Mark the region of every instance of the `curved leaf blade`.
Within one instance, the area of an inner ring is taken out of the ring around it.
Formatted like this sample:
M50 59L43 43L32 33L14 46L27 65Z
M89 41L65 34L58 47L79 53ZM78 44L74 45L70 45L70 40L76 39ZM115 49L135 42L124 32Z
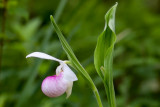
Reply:
M64 37L58 26L55 21L52 15L51 14L50 18L53 25L58 36L62 46L68 57L70 61L74 68L82 74L85 78L91 87L97 99L97 100L99 107L103 107L98 91L93 81L87 72L80 63L76 57L74 53Z
M116 106L115 102L115 98L113 82L112 71L112 65L113 55L114 45L116 41L115 26L115 16L116 8L118 4L117 2L106 14L105 17L105 25L104 30L100 35L98 38L97 44L96 47L94 54L94 62L96 70L99 75L102 79L104 83L106 90L107 95L109 103L111 107L115 107ZM102 69L103 67L103 71Z

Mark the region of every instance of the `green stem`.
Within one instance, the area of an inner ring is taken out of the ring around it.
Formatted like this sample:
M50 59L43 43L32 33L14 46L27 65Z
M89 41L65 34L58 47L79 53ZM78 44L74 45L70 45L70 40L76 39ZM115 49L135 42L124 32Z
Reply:
M107 96L108 102L110 106L111 107L116 107L116 104L115 95L113 83L112 82L112 86L110 86L105 83L104 82L105 89ZM112 88L109 88L110 87Z
M111 85L111 91L110 89L111 93L111 103L112 101L111 105L112 103L111 107L116 107L115 92L114 89L113 81Z
M50 18L53 25L55 29L55 31L56 31L61 43L63 47L63 48L68 56L74 68L82 74L85 78L86 80L87 78L89 85L90 83L91 88L94 93L96 97L96 99L98 103L99 107L103 107L98 91L93 81L87 72L80 63L74 54L72 50L67 42L64 37L58 26L55 21L52 15L51 14Z
M107 72L105 72L105 76L104 81L103 81L105 86L106 92L108 99L108 101L111 107L116 107L115 92L114 92L113 77L113 73L112 75L113 69L112 71L113 57L114 45L110 46L110 47L107 52L106 57L107 60L105 62L106 66L105 64L104 70Z
M88 80L89 85L90 85L92 90L94 93L96 97L97 102L99 106L99 107L103 107L99 93L93 81L87 72L79 62L80 61L76 60L73 62L73 64L75 68L76 70L77 68L77 72L78 70L81 74L82 72L82 74L85 78L86 79Z
M99 107L103 107L99 94L97 88L96 89L94 93L96 97Z

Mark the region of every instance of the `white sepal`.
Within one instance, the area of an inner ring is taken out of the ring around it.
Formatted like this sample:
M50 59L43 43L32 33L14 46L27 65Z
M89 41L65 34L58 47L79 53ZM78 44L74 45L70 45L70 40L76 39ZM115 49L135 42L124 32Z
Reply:
M66 92L67 96L66 98L69 98L70 94L71 96L72 91L73 81L68 81L67 84L67 88Z
M66 65L68 64L62 63L63 65L62 64L63 68L62 68L64 72L64 78L69 81L77 81L78 79L74 72Z
M53 60L59 62L59 63L63 62L63 61L49 55L41 52L34 52L26 56L26 58L33 57L35 57L43 59Z

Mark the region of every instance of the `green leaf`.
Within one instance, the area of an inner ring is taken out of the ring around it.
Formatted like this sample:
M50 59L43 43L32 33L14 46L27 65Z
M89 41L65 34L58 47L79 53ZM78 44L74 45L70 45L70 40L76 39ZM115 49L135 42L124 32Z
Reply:
M71 48L64 37L55 21L52 15L51 14L50 18L53 25L58 36L62 46L69 59L69 60L74 68L78 71L84 76L87 81L85 82L88 82L91 87L91 88L93 91L97 99L97 101L99 105L99 107L103 107L103 105L102 105L100 97L97 89L94 83L93 82L93 81L87 72L80 63L73 52Z
M106 54L107 51L110 46L114 44L116 39L115 30L115 24L114 26L115 20L114 22L115 16L115 12L117 5L117 3L106 13L105 18L105 25L104 30L100 35L98 38L97 44L96 47L94 54L94 61L95 67L98 73L102 79L104 78L104 74L106 74L99 68L104 67L104 61Z
M94 62L96 70L103 81L105 86L108 99L109 103L111 107L115 107L115 99L113 83L112 70L112 63L113 55L114 45L116 41L115 26L115 14L116 8L118 3L117 3L106 13L105 18L105 25L104 30L100 35L98 38L97 44L96 47L94 54Z
M90 82L90 78L88 74L85 70L81 65L73 52L71 48L64 37L57 25L53 17L51 16L50 15L51 20L56 32L57 32L59 38L62 46L68 57L73 66L77 69L76 70L80 71Z
M39 18L36 18L31 20L25 25L23 25L19 23L14 23L13 30L19 35L21 39L26 41L27 40L31 39L31 38L38 29L39 25L40 27L41 21Z

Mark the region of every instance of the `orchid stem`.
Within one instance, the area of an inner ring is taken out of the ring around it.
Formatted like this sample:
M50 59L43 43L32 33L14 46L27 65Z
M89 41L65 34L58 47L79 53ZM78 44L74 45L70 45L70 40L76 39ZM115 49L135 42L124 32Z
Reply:
M87 79L89 84L91 87L91 88L93 91L96 97L96 99L98 103L99 107L103 107L98 91L93 81L90 76L80 63L78 59L76 57L70 46L64 37L58 26L55 21L52 15L51 14L50 18L53 25L54 29L56 32L60 40L62 46L68 57L74 68L82 74L85 78L86 79Z
M97 89L96 87L96 91L94 93L96 97L99 107L103 107L99 94Z

